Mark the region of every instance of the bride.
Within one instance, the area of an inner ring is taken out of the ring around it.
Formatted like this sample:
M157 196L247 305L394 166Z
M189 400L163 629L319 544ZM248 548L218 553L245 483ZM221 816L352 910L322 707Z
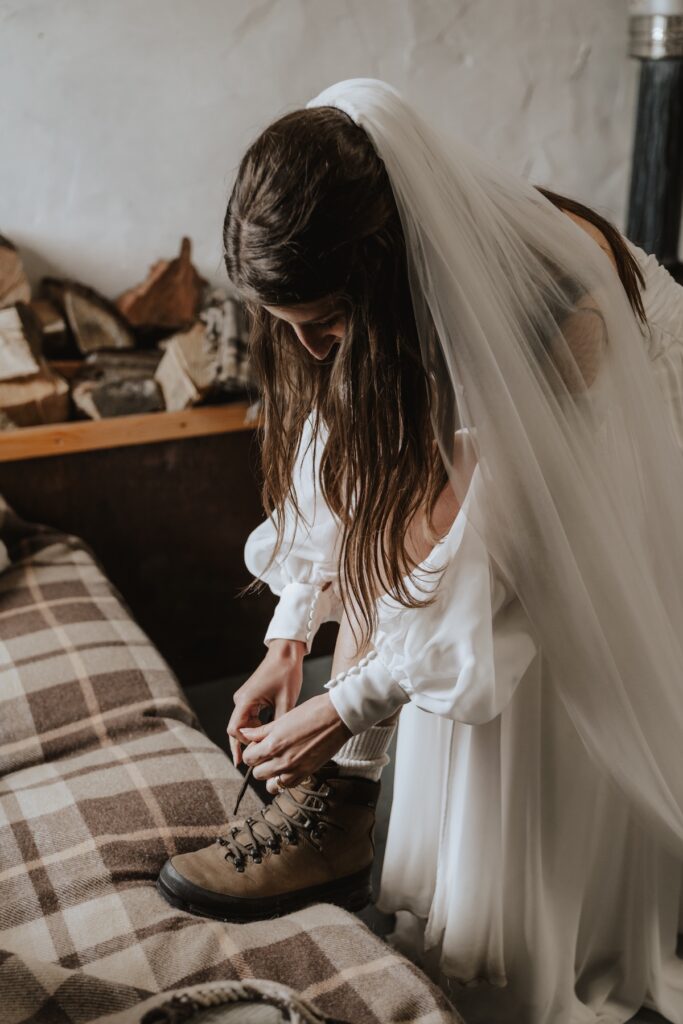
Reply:
M386 82L353 78L336 84L266 128L242 159L225 218L226 267L250 314L250 354L263 391L262 467L265 520L246 541L246 566L281 599L266 633L266 658L237 693L228 729L234 758L267 783L273 799L258 815L229 822L215 845L169 860L158 881L165 898L193 912L238 921L284 913L318 899L358 908L368 901L374 813L387 750L398 720L395 791L378 905L398 917L393 941L440 980L468 1021L562 1024L626 1021L644 1004L683 1024L683 964L675 957L683 878L683 547L679 523L683 500L683 292L663 268L588 207L529 184L486 160L465 142L441 135ZM303 663L321 622L341 623L327 692L298 705ZM275 715L268 725L258 719L265 706Z

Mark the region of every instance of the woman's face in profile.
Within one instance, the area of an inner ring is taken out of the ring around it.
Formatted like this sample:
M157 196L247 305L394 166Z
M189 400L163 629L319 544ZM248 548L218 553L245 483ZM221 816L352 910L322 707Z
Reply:
M289 323L300 342L315 359L322 360L328 356L333 346L344 337L346 329L346 314L339 300L332 296L308 303L283 307L263 306L270 314Z

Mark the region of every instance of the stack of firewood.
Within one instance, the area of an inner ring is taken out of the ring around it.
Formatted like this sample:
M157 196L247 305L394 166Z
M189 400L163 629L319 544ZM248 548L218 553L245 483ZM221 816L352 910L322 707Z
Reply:
M249 369L242 304L220 290L210 290L191 262L191 240L183 238L178 258L155 262L144 281L112 301L83 283L47 276L33 297L17 247L0 235L0 430L85 417L93 419L130 414L183 409L199 404L225 402L257 393Z

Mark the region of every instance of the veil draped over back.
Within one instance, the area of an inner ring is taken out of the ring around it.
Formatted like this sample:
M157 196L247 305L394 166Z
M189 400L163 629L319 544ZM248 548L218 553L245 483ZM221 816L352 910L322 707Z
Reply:
M406 240L410 286L423 360L433 385L432 419L437 440L458 501L464 501L474 459L479 463L482 499L467 510L489 553L515 589L536 632L549 686L555 686L588 750L664 844L681 856L683 845L683 462L625 290L610 260L593 240L530 184L484 158L464 140L440 134L386 82L359 77L334 84L306 105L339 107L366 131L387 169Z

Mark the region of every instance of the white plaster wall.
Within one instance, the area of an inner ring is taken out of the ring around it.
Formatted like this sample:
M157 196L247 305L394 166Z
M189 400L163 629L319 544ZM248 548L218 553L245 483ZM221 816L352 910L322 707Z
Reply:
M365 75L387 79L440 125L464 137L534 182L563 190L592 205L624 227L638 65L627 57L627 0L0 0L0 231L22 247L32 279L48 272L77 277L112 295L143 277L151 261L176 254L182 233L192 236L196 261L203 275L218 283L227 283L221 260L221 227L226 201L240 157L251 140L276 116L301 105L334 80Z

